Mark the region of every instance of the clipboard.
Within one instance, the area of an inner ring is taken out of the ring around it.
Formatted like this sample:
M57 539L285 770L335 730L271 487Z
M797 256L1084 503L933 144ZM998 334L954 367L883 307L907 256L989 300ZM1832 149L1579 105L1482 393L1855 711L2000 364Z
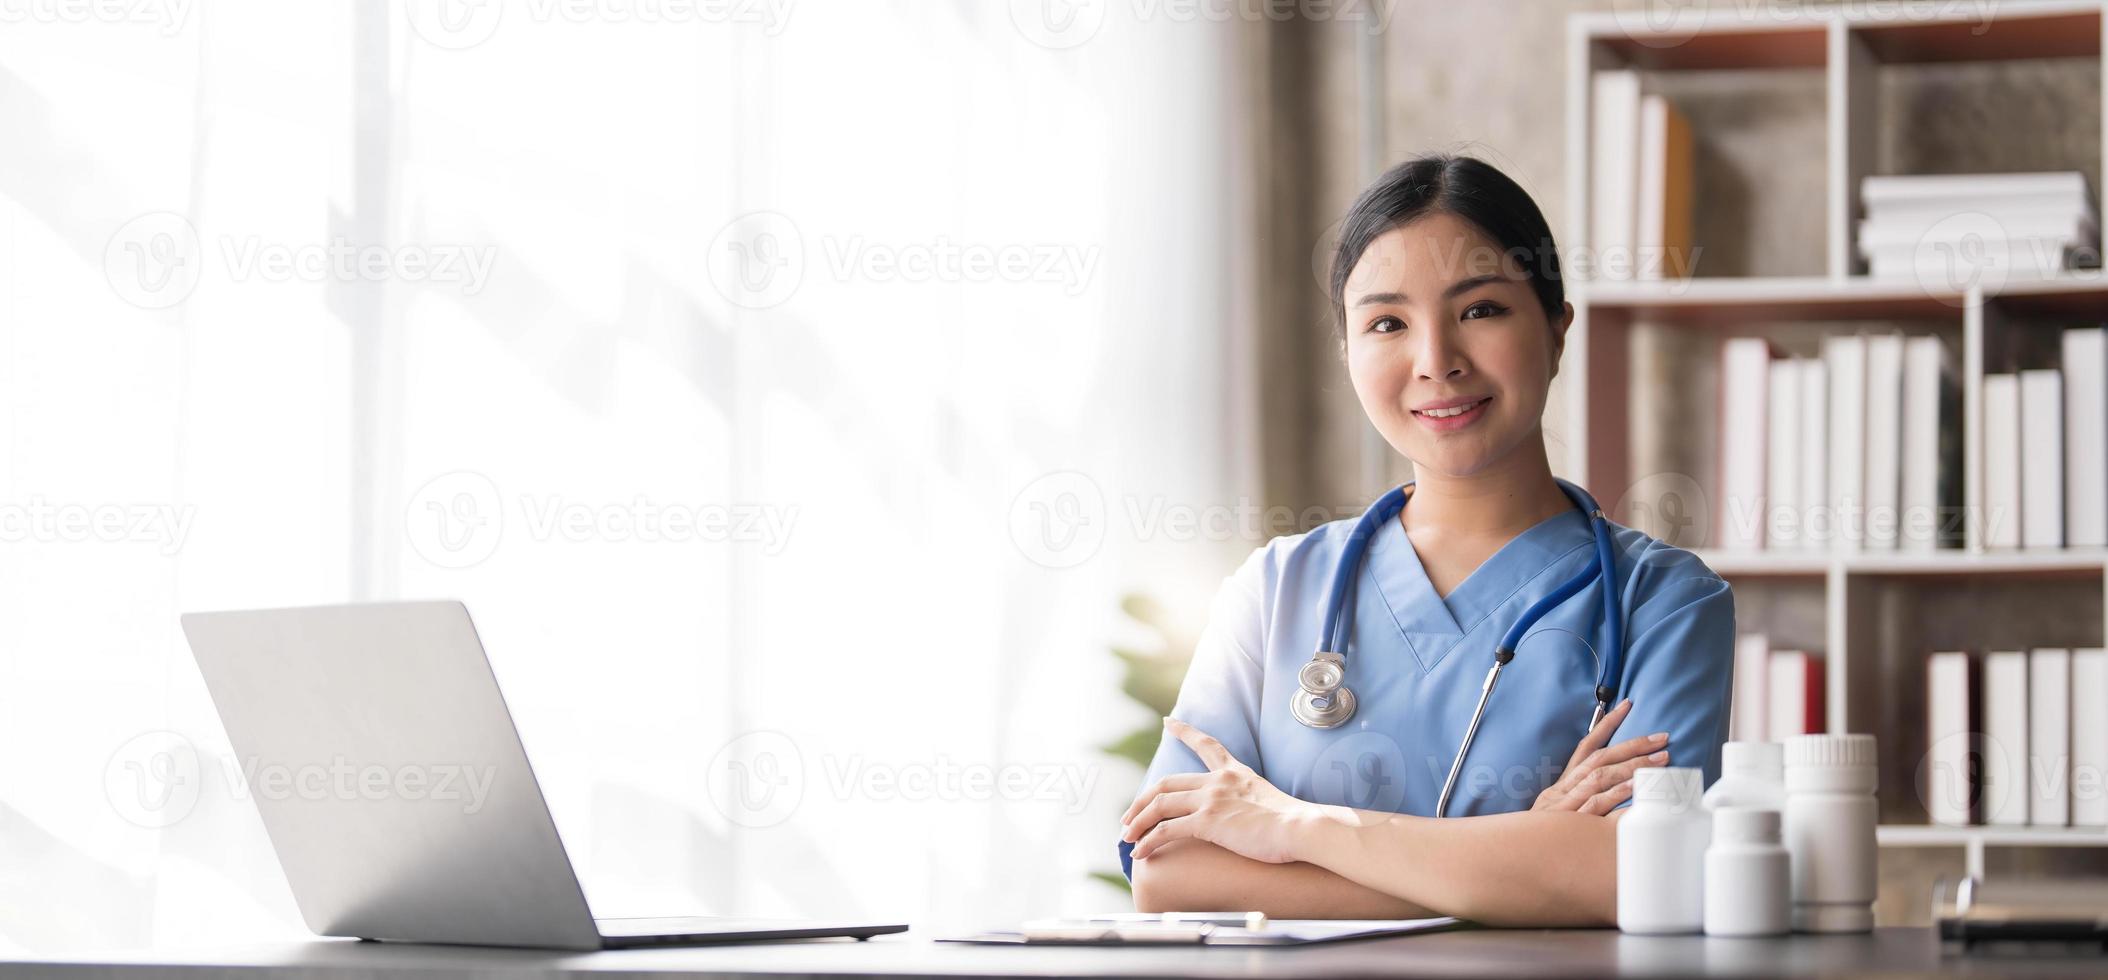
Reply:
M1031 945L1148 946L1159 945L1192 946L1291 946L1442 931L1462 925L1455 917L1391 920L1273 920L1255 926L1231 925L1215 921L1186 921L1138 917L1131 919L1033 920L1014 931L992 931L960 936L938 937L936 941L990 944Z

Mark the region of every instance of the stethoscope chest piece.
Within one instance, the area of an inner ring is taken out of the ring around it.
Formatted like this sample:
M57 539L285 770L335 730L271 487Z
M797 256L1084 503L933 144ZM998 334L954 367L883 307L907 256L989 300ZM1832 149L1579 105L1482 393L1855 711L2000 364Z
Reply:
M1302 666L1298 674L1299 689L1291 698L1291 713L1299 723L1312 728L1328 729L1337 727L1351 718L1355 710L1355 695L1344 685L1345 669L1344 656L1334 652L1320 652Z

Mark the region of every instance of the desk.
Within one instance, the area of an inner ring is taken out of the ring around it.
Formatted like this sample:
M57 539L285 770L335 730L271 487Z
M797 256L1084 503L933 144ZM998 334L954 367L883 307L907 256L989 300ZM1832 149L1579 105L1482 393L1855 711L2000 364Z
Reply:
M1869 935L1750 940L1623 936L1611 930L1471 930L1293 948L1143 948L1013 947L934 943L910 933L862 942L839 940L581 953L325 941L214 951L134 953L0 963L0 975L13 980L144 980L148 977L266 976L311 980L413 976L661 977L900 976L1258 977L1455 976L1546 978L1582 975L1643 976L1804 976L1876 973L1899 974L2099 976L2107 962L2098 949L2059 946L2025 953L2010 949L1967 955L1946 954L1930 929L1886 928Z

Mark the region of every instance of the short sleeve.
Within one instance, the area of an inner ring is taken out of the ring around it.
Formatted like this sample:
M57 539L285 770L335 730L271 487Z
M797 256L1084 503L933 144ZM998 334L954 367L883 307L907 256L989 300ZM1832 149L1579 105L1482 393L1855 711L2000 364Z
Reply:
M1722 744L1727 740L1735 630L1733 597L1729 585L1692 556L1687 556L1696 573L1682 574L1658 585L1629 615L1622 697L1631 699L1634 707L1613 738L1614 742L1657 732L1668 732L1669 765L1700 767L1707 787L1719 777Z
M1260 712L1259 699L1262 684L1263 588L1266 548L1259 549L1219 587L1171 715L1218 739L1235 759L1263 772L1257 738ZM1206 767L1184 743L1166 736L1160 744L1141 784L1144 790L1166 775L1206 771ZM1121 841L1118 846L1122 872L1132 880L1132 843Z

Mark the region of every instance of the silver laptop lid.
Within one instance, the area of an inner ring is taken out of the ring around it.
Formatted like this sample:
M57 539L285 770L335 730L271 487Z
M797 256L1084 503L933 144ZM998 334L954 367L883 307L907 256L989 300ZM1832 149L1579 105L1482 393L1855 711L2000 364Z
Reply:
M434 601L186 614L181 622L294 894L307 925L317 934L417 941L596 949L602 943L467 612L460 602Z

